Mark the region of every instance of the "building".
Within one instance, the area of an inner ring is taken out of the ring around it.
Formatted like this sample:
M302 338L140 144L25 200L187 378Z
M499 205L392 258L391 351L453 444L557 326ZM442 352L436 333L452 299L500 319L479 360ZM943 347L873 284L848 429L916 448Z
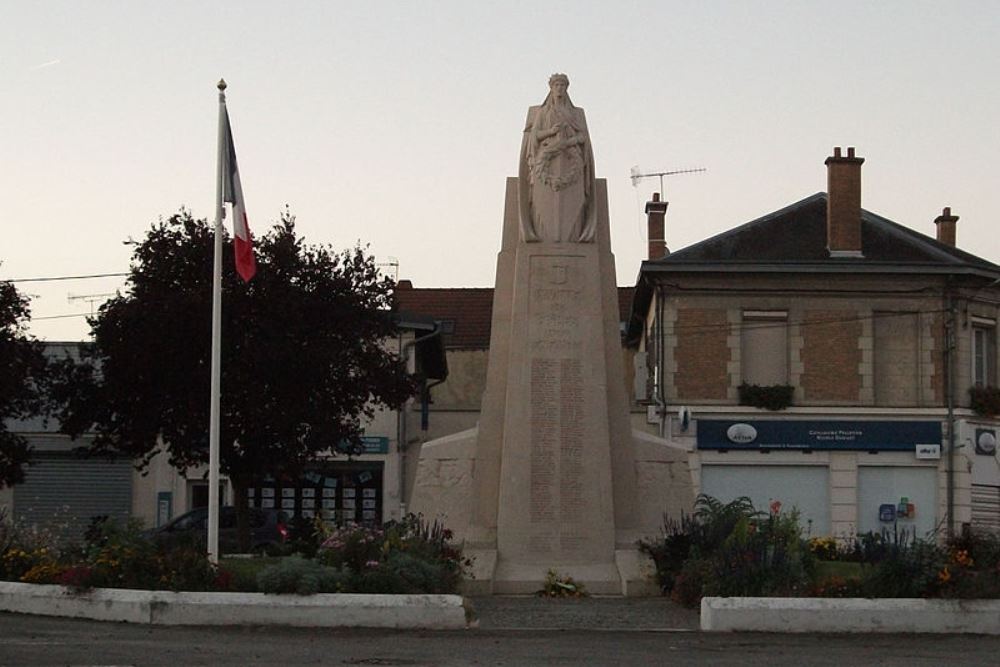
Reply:
M671 254L662 241L666 202L648 202L651 258L642 264L626 336L634 355L636 404L647 406L649 427L689 448L695 490L724 499L747 495L761 508L774 501L797 508L812 535L844 535L896 526L923 533L971 524L1000 528L1000 477L995 448L998 421L973 410L969 389L996 387L1000 266L956 248L956 216L946 207L936 221L935 239L861 208L861 157L838 149L826 161L829 189Z
M93 516L141 519L146 526L159 526L187 511L208 505L207 466L182 472L169 465L166 455L156 455L143 470L137 470L130 459L85 456L90 435L74 440L58 432L58 423L38 417L10 424L10 429L26 437L34 450L24 483L0 490L0 504L15 520L64 530L69 535L80 535ZM282 509L290 515L310 519L318 515L327 520L377 524L403 515L399 441L405 438L405 421L400 410L381 410L365 428L362 453L350 457L332 452L311 465L300 478L288 479L262 470L258 484L249 490L251 506ZM424 387L447 378L447 366L438 325L430 318L408 317L398 319L399 337L386 343L397 352ZM79 343L49 343L45 352L51 356L76 355ZM231 504L234 499L233 489L223 475L222 503Z

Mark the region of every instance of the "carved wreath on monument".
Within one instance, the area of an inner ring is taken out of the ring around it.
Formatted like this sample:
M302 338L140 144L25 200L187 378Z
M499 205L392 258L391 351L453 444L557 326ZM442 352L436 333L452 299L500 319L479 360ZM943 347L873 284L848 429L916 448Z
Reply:
M526 242L593 242L596 223L594 204L595 179L593 154L583 109L573 106L567 92L569 81L566 74L552 74L549 80L550 91L542 105L530 107L523 136L519 169L519 208L522 240Z

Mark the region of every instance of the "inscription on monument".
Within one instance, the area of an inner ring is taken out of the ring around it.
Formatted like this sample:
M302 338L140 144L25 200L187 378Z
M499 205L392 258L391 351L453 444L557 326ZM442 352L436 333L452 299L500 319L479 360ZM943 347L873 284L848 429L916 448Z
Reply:
M586 520L586 503L583 485L583 445L585 433L583 402L583 370L581 356L579 301L582 296L578 271L581 258L573 256L536 256L531 259L532 288L529 307L532 315L529 329L530 353L530 384L531 408L530 521L542 530L533 534L530 546L535 553L549 551L557 539L560 550L572 549L586 539L576 528ZM561 528L554 534L547 529L557 522Z

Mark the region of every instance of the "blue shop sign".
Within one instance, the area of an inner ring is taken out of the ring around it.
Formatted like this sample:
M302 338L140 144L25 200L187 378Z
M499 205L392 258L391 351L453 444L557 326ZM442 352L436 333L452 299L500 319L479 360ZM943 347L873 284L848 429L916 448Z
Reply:
M389 438L384 436L360 436L361 449L358 454L388 454L389 450Z
M389 438L381 436L362 436L361 439L363 453L368 454L387 454L388 452Z
M940 421L829 421L697 420L697 448L708 450L751 450L774 449L888 451L913 451L917 444L940 444L942 440L942 426Z

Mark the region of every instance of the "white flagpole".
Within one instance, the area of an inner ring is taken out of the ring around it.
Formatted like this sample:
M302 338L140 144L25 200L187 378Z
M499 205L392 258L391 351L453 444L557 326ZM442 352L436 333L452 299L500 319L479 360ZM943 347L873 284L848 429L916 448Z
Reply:
M222 227L224 215L224 184L226 165L226 138L225 125L226 101L225 94L226 84L223 79L218 83L219 97L219 120L215 227L213 273L212 342L210 427L208 532L207 552L210 562L218 563L219 554L218 543L219 517L220 418L221 363L221 283Z

